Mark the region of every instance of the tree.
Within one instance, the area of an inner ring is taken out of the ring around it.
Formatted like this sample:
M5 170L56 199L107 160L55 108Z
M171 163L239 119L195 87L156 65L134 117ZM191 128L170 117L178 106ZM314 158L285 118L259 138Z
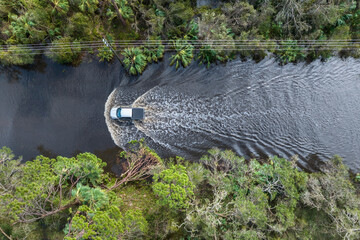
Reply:
M23 15L18 15L10 13L9 18L11 22L9 26L9 30L11 33L11 39L15 41L17 43L31 43L40 41L44 39L46 35L46 32L42 29L40 28L36 18L35 18L34 14L29 14L31 13L27 12Z
M112 5L115 9L115 11L118 17L124 26L126 25L125 19L126 19L130 18L133 14L133 12L129 5L128 4L127 0L111 0ZM108 7L107 16L108 16L110 21L114 18L114 15L111 9L109 8Z
M211 63L214 63L218 61L225 61L225 58L220 55L210 46L205 46L203 47L202 47L197 55L197 57L196 59L200 61L199 64L206 64L206 67L209 68Z
M1 159L0 164L0 219L7 219L7 222L11 223L12 229L23 226L28 227L40 220L55 216L64 217L62 213L82 203L94 205L94 201L91 196L99 196L99 189L97 188L103 179L103 168L105 164L93 154L88 153L80 154L75 158L69 158L59 157L56 159L51 159L41 156L32 161L29 161L23 164L19 164L19 160L13 160L14 154L8 149L1 149L0 154ZM26 230L30 231L24 235L30 234L32 230ZM76 187L76 195L73 191Z
M231 151L222 151L218 149L213 149L199 161L209 170L204 172L205 183L199 185L209 189L195 192L195 198L186 211L186 217L184 221L185 228L193 238L216 239L224 238L229 239L262 239L276 236L280 238L288 231L295 227L296 220L295 215L296 207L306 186L306 174L297 170L295 160L291 162L280 158L274 157L262 164L253 159L248 163Z
M79 59L80 59L81 47L80 43L75 41L74 43L69 37L63 37L61 38L53 41L51 45L51 47L47 54L49 57L57 62L65 64L76 64Z
M87 12L91 14L94 14L96 9L99 7L97 5L99 4L98 0L76 0L75 2L78 6L81 11L83 12Z
M278 56L279 56L281 63L286 64L291 62L295 62L304 58L306 56L304 55L302 47L297 44L297 41L287 40L289 41L282 41L280 45L279 46L280 50L276 50Z
M194 16L194 12L191 6L189 1L177 1L159 0L155 0L156 6L156 15L164 17L163 24L164 22L164 35L170 38L178 38L182 37L185 31L187 25Z
M303 6L299 0L280 0L282 1L278 1L277 7L278 11L275 20L278 22L282 23L282 26L285 32L288 36L294 35L297 36L301 36L303 33L311 28L309 24L305 21L305 15L304 11Z
M190 64L193 57L193 47L187 40L183 40L179 39L175 41L173 41L173 46L176 52L175 54L170 57L171 63L170 62L171 67L174 63L177 70L180 66L181 64L184 68L186 67Z
M194 184L190 181L186 172L186 168L182 165L178 164L176 165L172 165L169 169L163 170L160 174L155 174L153 178L154 182L152 186L154 193L160 198L158 202L162 205L168 205L172 209L184 209L189 207L189 202L194 193L193 194Z
M211 49L215 51L219 55L221 59L226 60L228 56L235 48L235 44L231 30L226 24L227 20L226 16L223 14L217 14L213 11L208 10L202 13L201 18L198 23L199 31L198 35L199 39L204 40L202 46L206 49Z
M5 47L0 50L0 62L5 65L24 65L33 64L34 62L34 53L29 49L24 46L14 46L16 45L8 47L5 51Z
M98 48L98 52L97 56L101 59L99 61L101 62L105 60L108 61L108 62L112 60L114 56L114 54L110 48L106 46L102 46L104 47Z
M238 0L234 2L236 3L227 3L222 7L222 11L223 11L226 18L227 26L231 28L233 33L237 34L235 35L240 35L242 31L246 31L250 30L255 26L258 24L258 16L257 12L252 5L247 2L246 2Z
M82 40L93 40L96 36L97 40L98 38L93 32L95 27L92 27L91 24L93 17L92 18L79 12L78 12L74 14L69 18L69 23L65 27L64 31L66 36L72 36Z
M161 165L162 161L160 157L156 153L146 146L143 139L139 140L141 141L136 141L130 142L130 147L127 152L123 151L118 155L122 160L126 162L126 168L118 180L117 178L115 182L110 188L110 190L116 189L118 187L128 182L143 180L149 177L152 173L155 168Z
M353 184L350 179L348 168L342 164L342 159L338 156L334 156L322 169L323 173L314 173L310 174L307 184L307 188L301 199L305 205L313 209L318 214L327 216L330 221L323 221L320 228L317 230L323 233L329 233L333 235L337 235L344 239L358 239L360 236L360 201Z
M52 10L53 15L54 13L58 13L62 15L64 14L65 15L69 10L69 4L68 0L48 0L53 9Z
M122 52L121 53L124 57L123 63L125 64L125 67L128 72L133 75L141 74L145 69L147 65L146 57L143 51L143 50L138 47L134 48L127 48Z
M114 192L104 192L103 190L80 185L77 190L72 193L79 196L77 197L84 200L82 201L85 205L80 206L64 229L65 235L66 233L65 239L69 240L78 239L129 239L136 239L143 238L146 234L148 230L148 224L141 211L130 209L123 214L120 212L121 199L118 198Z
M52 159L40 156L34 160L21 164L21 159L14 159L14 155L9 148L2 148L0 154L0 236L6 236L10 239L23 239L29 237L40 239L39 229L41 224L48 223L52 224L52 230L56 231L67 223L64 231L66 235L65 239L138 239L147 236L148 224L141 211L137 209L129 209L121 212L122 200L109 188L105 184L117 186L117 182L110 181L109 176L105 174L103 168L106 164L94 155L89 153L82 153L73 158L59 157ZM158 156L140 142L135 143L130 152L122 154L124 158L130 158L129 168L125 172L121 183L138 180L148 177L154 163L160 161Z
M124 231L124 226L122 220L122 216L120 211L118 207L114 206L110 206L104 209L93 209L85 205L79 207L75 214L72 218L70 222L65 229L66 237L65 235L65 240L88 239L105 239L114 240L119 239L121 235Z
M147 236L148 228L148 223L140 210L133 210L131 209L127 211L126 212L123 218L124 226L124 232L122 236L125 239L143 239Z
M158 62L158 60L163 58L164 52L164 45L162 45L160 41L156 41L158 42L151 42L145 45L144 48L144 53L146 57L147 62L150 63L154 62Z

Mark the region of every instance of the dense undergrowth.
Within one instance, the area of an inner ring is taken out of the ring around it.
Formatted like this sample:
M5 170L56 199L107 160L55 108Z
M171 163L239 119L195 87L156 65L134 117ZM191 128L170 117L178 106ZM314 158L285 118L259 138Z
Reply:
M164 51L172 50L171 65L186 67L193 61L209 66L213 63L227 61L236 57L261 59L268 55L274 56L282 63L296 62L304 60L325 59L334 55L360 57L360 1L348 0L221 0L216 8L204 6L198 8L195 0L32 0L21 1L15 0L0 0L0 60L2 64L24 65L33 63L36 55L45 54L56 61L67 64L78 64L86 53L96 53L100 61L111 61L114 57L113 49L122 60L124 66L131 75L141 74L149 63L156 62L163 57ZM108 46L101 42L102 38L107 38Z
M212 149L196 163L179 158L163 160L142 142L133 141L129 151L120 153L119 158L126 163L126 168L121 176L111 176L102 169L106 164L94 155L89 153L80 154L73 158L59 157L52 159L42 156L22 164L8 148L1 148L0 156L0 239L171 239L360 239L360 207L359 188L356 178L350 174L340 157L336 156L321 166L320 172L309 173L299 170L295 158L288 160L276 157L263 160L247 160L228 150Z

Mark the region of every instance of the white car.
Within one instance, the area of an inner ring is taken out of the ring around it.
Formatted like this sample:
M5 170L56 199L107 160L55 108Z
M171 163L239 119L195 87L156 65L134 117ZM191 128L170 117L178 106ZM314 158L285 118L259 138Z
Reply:
M113 107L110 112L110 116L112 119L123 120L131 121L132 120L140 120L144 119L144 109L142 108L138 108L120 107Z

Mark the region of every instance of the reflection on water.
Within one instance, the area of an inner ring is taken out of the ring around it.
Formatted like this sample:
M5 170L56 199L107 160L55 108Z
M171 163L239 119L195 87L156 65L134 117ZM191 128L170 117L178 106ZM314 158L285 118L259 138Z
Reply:
M79 152L92 152L109 149L115 146L109 134L105 124L103 114L105 101L115 86L119 85L123 73L119 63L108 64L89 59L84 61L81 65L76 67L60 65L46 59L41 62L39 58L36 65L24 68L0 66L0 146L10 147L17 155L23 155L25 161L41 154L51 157L61 155L69 157Z
M215 146L234 149L239 155L261 157L275 154L287 157L298 154L302 164L308 163L309 167L315 168L317 163L335 154L341 155L352 169L359 169L360 141L360 61L352 59L343 60L334 58L325 63L317 61L310 64L303 64L280 66L270 59L255 63L251 61L244 62L236 60L224 65L213 66L208 70L195 64L185 69L176 70L169 66L169 60L156 64L150 65L143 75L136 77L126 76L119 63L107 64L89 60L76 67L59 65L47 60L37 62L37 68L0 67L0 146L7 146L13 149L15 153L24 155L24 160L28 160L40 154L52 157L57 155L72 156L78 152L90 151L96 153L109 163L108 169L119 174L122 166L115 160L118 149L114 144L123 147L131 140L144 137L150 146L157 150L163 156L178 155L194 159L205 153L208 148ZM110 108L116 105L132 105L146 108L146 120L131 126L123 126L108 118ZM104 111L108 130L104 121Z
M280 155L286 157L298 154L302 164L306 164L314 153L321 161L335 154L343 156L347 164L356 170L360 167L358 159L360 155L360 61L352 59L343 60L334 58L325 63L318 61L308 64L303 64L280 66L270 58L257 63L251 61L243 62L238 59L225 65L215 66L207 70L194 64L187 68L176 71L168 66L168 61L150 67L135 83L124 84L127 80L123 79L123 85L114 90L107 100L105 114L109 130L116 144L122 148L130 140L144 137L150 146L159 150L162 155L174 154L193 159L206 152L208 148L215 146L232 149L241 155L248 156ZM147 119L130 127L122 126L107 117L112 106L131 104L135 107L145 107Z

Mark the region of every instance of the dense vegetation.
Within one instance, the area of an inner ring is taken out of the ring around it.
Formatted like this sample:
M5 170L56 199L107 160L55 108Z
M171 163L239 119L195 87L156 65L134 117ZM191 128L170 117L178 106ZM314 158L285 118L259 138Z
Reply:
M264 160L246 160L231 151L212 149L196 163L190 163L181 158L163 160L141 142L132 142L130 151L120 153L119 158L126 163L123 175L116 177L105 173L103 168L106 164L94 155L89 153L80 154L72 158L59 157L52 159L42 156L22 164L7 147L0 150L0 239L161 239L360 239L360 201L357 181L343 164L341 158L336 156L321 167L321 172L307 173L298 169L295 158L290 160L274 157Z
M360 2L353 0L225 0L219 2L217 8L203 6L198 8L195 0L24 0L0 0L0 60L2 64L24 65L33 63L37 55L44 54L58 62L68 64L78 64L85 53L96 53L100 61L110 61L115 55L112 48L122 60L125 68L133 75L141 73L148 63L155 62L162 58L165 50L172 50L171 65L186 67L194 60L207 65L218 62L225 62L239 55L244 58L251 57L258 60L269 54L276 57L282 63L294 62L302 60L324 59L339 53L343 56L360 57ZM103 37L107 39L108 46L102 42Z

